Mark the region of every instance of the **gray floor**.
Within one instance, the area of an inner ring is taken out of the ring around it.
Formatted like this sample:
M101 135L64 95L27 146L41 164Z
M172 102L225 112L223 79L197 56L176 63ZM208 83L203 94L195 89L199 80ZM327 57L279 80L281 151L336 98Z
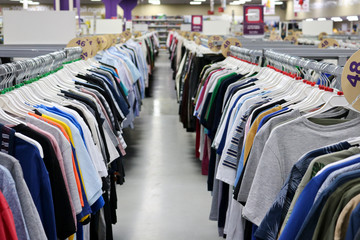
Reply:
M195 137L194 133L187 133L179 122L178 111L178 105L175 98L174 83L167 52L163 51L159 55L156 62L156 69L152 83L151 97L144 99L141 115L135 122L135 129L125 131L125 139L128 144L127 154L125 158L126 184L117 187L118 195L118 206L117 215L118 223L113 227L114 239L131 240L163 240L167 239L176 240L208 240L217 239L217 223L208 220L211 198L210 194L206 188L206 176L202 176L200 162L194 156Z

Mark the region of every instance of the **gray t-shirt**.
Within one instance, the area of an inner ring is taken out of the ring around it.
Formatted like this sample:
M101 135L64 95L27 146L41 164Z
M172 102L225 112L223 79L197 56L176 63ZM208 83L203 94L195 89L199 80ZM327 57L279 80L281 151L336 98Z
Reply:
M4 196L7 201L13 215L14 220L16 229L16 233L19 239L30 239L29 236L24 218L18 195L16 189L15 182L8 169L1 165L0 166L0 190Z
M0 153L0 165L8 169L14 179L15 185L23 214L30 239L34 239L45 240L47 239L41 220L28 188L23 177L23 172L19 162L13 157L4 153Z
M252 149L248 158L246 168L245 166L244 175L241 184L240 190L238 195L237 200L241 202L246 202L259 162L262 153L266 142L268 139L272 130L277 126L282 123L292 120L301 116L299 110L295 110L272 118L258 131L254 139L254 143L253 144Z
M358 136L360 129L360 118L356 118L352 120L322 119L308 119L304 117L300 117L294 120L276 127L271 133L265 145L261 156L259 162L246 204L243 211L243 216L250 221L257 225L260 224L284 183L293 165L303 154L312 150L349 138Z
M244 175L240 187L239 193L236 199L241 202L246 202L248 197L251 186L252 185L256 170L258 166L260 158L264 148L265 144L269 137L272 130L276 127L280 125L295 119L301 116L300 112L297 109L290 112L287 112L272 118L267 122L264 125L257 133L254 139L254 142L250 154L248 158L246 168L245 166ZM348 115L345 117L348 119L353 119L359 116L359 113L352 111L349 112L345 109L341 108L335 108L314 117L317 118L329 118L339 116L348 112Z

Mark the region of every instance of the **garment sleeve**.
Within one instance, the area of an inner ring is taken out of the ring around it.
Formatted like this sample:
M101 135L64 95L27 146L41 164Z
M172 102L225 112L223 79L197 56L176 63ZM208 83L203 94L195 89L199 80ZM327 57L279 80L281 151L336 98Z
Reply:
M258 167L255 174L253 183L251 187L247 201L243 212L243 216L250 221L258 226L259 226L266 214L269 209L272 205L275 199L283 184L283 180L280 167L279 160L279 155L277 147L276 149L277 143L276 138L270 138L265 145L264 150L261 156Z

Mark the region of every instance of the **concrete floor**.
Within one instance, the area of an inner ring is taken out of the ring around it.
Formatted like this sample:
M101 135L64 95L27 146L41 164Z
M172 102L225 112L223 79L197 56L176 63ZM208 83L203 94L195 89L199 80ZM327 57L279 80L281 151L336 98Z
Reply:
M113 226L114 239L129 240L206 240L218 239L217 234L217 223L208 220L211 202L211 197L206 187L206 176L201 176L200 161L194 158L195 133L187 133L180 123L178 115L178 105L176 100L170 65L167 52L162 51L157 58L150 97L144 99L141 115L135 122L135 130L126 129L124 137L128 145L127 155L124 159L126 175L126 183L122 186L117 186L118 197L117 224Z

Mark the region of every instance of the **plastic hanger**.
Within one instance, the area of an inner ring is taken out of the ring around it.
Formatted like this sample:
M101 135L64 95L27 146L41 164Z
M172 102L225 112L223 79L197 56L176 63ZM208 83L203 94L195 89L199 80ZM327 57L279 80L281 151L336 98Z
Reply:
M319 110L312 112L309 113L305 115L303 115L307 118L318 115L318 114L323 113L335 107L343 107L350 110L356 111L352 106L352 105L348 103L346 99L343 95L343 92L338 92L337 95L335 95L331 96L325 104Z

